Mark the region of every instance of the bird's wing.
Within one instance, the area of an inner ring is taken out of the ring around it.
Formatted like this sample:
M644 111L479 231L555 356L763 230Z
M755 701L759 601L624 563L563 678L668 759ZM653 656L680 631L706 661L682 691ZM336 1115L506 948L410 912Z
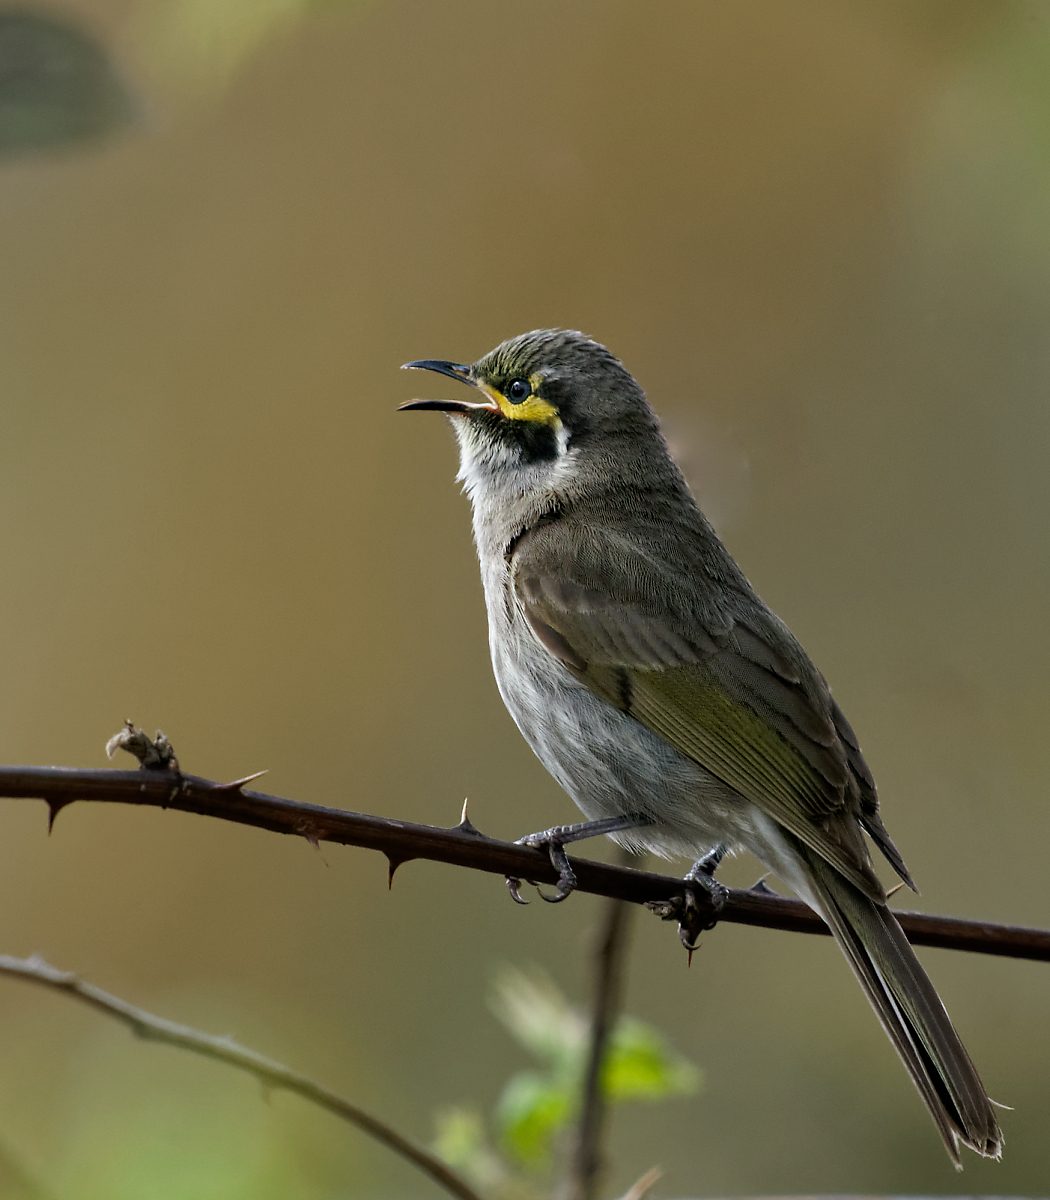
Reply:
M885 895L872 870L858 822L863 819L858 782L849 762L855 750L838 733L835 704L824 681L785 626L756 600L741 576L722 580L722 588L708 589L674 571L659 556L629 548L614 532L593 528L569 538L549 527L520 540L511 563L515 599L538 642L592 690L642 723L745 797L809 846L869 895L879 900Z

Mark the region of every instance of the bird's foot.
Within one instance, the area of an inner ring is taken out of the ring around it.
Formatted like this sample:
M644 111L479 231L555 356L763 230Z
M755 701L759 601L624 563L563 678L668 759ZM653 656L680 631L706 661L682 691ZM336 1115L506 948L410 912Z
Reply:
M647 906L663 920L677 920L680 941L691 957L698 946L700 934L714 928L729 896L729 889L714 879L714 873L727 851L726 845L718 845L694 863L683 879L683 892L666 901L651 902Z
M577 883L576 877L564 848L563 832L573 827L560 826L525 836L517 840L516 844L541 849L546 849L552 865L558 874L556 890L553 894L547 894L538 885L534 885L542 900L551 903L558 903L564 900L576 889ZM520 895L521 879L508 876L506 882L511 897L516 903L523 904L529 903Z
M684 878L684 903L682 915L679 921L679 939L691 957L699 943L699 935L714 928L729 896L729 889L714 878L715 872L727 852L726 846L720 844L694 863ZM704 893L708 904L702 906L698 899L698 892Z
M558 826L520 837L515 844L539 849L546 849L552 865L558 876L554 894L546 894L531 880L543 900L549 903L561 903L576 889L577 879L565 850L567 844L595 836L614 833L648 824L649 820L638 813L622 816ZM506 884L511 897L518 904L527 904L520 891L522 878L506 876Z

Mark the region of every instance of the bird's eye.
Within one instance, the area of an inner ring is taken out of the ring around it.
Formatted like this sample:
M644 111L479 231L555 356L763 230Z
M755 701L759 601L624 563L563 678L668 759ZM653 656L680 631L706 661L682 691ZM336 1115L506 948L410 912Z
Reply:
M511 381L505 390L506 397L512 404L519 404L525 401L531 394L532 390L530 384L524 379L516 378Z

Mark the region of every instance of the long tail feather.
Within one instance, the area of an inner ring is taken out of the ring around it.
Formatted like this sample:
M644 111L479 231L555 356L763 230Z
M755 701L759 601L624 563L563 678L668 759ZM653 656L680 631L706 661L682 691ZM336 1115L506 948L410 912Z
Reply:
M890 909L873 901L808 849L799 846L813 896L808 898L821 913L843 951L937 1125L954 1164L960 1168L960 1143L987 1157L999 1159L1004 1142L986 1090L941 1001Z

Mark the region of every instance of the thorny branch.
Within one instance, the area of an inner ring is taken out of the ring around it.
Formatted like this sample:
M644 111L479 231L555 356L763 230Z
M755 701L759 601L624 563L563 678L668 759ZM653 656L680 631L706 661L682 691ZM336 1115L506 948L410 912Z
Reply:
M63 993L126 1024L140 1037L172 1045L221 1062L252 1075L268 1088L289 1091L349 1122L416 1166L450 1194L462 1200L480 1200L479 1195L437 1157L402 1136L389 1126L316 1082L253 1050L239 1045L231 1038L211 1035L152 1014L36 957L25 959L0 954L0 973L19 978Z
M0 768L0 798L43 800L49 807L51 824L62 809L75 801L130 804L193 813L304 838L312 843L328 842L381 851L388 858L391 874L406 861L424 859L551 884L558 878L544 852L483 836L466 818L452 828L435 827L299 802L246 788L257 775L226 784L169 770L121 770L6 766ZM1050 930L897 911L896 916L914 944L1050 962ZM674 900L682 894L681 880L665 875L574 859L579 891L637 903ZM800 902L757 890L733 890L718 917L719 921L816 934L829 932L818 917Z

